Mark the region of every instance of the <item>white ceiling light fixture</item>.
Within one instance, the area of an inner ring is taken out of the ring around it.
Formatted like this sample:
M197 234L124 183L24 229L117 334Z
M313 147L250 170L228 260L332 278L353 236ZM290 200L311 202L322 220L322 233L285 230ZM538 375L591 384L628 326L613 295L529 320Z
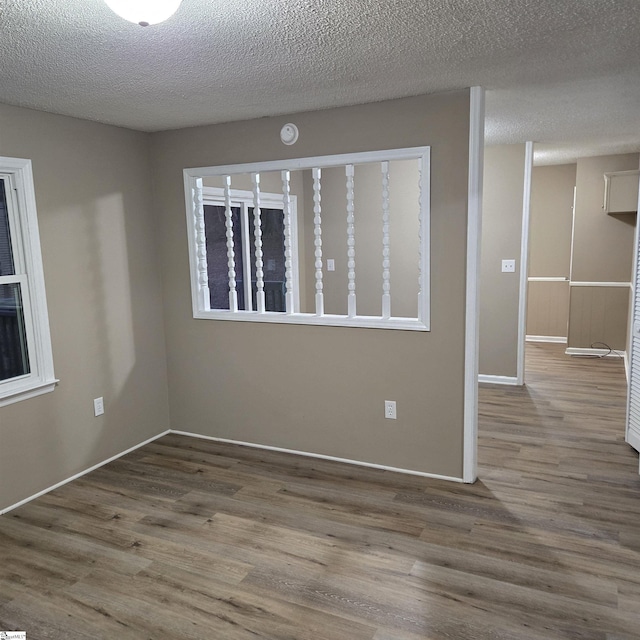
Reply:
M174 14L180 5L182 0L104 0L108 7L118 15L126 20L146 27L153 24L157 24L166 20Z

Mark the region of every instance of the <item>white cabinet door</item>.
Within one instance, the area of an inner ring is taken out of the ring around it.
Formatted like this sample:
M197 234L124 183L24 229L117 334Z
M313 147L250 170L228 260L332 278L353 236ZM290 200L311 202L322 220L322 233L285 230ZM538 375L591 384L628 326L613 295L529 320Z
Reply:
M638 170L624 171L604 173L605 187L604 208L606 213L626 213L637 212L638 208L638 196L639 174Z

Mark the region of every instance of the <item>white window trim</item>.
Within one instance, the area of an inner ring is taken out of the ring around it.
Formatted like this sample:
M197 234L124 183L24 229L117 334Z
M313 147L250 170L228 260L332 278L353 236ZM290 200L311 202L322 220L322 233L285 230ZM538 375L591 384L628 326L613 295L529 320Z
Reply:
M232 206L240 206L243 217L242 232L244 267L245 273L251 273L250 264L253 253L249 244L249 239L247 233L248 225L248 208L254 206L254 196L252 192L244 190L230 189ZM297 195L290 195L290 202L293 284L294 298L294 313L299 313L300 306L299 287L298 236ZM223 188L215 187L203 187L203 205L225 206L225 193ZM282 194L266 192L261 192L260 197L261 208L270 209L284 209L284 198ZM250 278L245 280L245 299L249 304L251 301L251 293L250 288L251 283Z
M0 173L10 177L11 192L5 195L13 201L13 215L17 214L17 225L15 217L13 232L17 229L19 237L13 239L13 243L17 250L17 262L20 266L16 275L0 278L0 284L20 283L23 303L31 373L24 376L0 382L0 407L52 391L58 381L54 374L51 340L36 206L32 167L31 160L0 157Z
M231 321L291 324L430 331L430 146L312 157L242 164L189 168L183 170L188 235L193 314L193 318ZM196 229L196 212L197 194L203 189L202 180L208 177L220 177L244 174L302 170L343 166L350 164L368 163L410 159L421 160L420 187L421 192L420 211L422 234L419 250L420 260L420 284L421 294L418 305L418 317L403 317L393 316L388 319L377 316L358 315L354 317L343 315L304 313L287 313L246 311L212 310L208 307L199 282L198 247L200 230Z

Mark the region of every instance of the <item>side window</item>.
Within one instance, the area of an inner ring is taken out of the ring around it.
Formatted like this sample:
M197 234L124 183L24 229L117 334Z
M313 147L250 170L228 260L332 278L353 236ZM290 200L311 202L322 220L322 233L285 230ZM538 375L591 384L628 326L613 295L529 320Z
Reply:
M265 312L286 313L285 237L284 207L281 194L263 192L261 196L262 204L260 208L260 247L262 262L262 284L265 300ZM256 228L253 194L233 189L230 194L231 200L231 232L233 236L233 253L238 311L257 311ZM229 310L229 263L225 196L224 190L211 187L203 187L203 203L210 310ZM297 228L296 197L289 197L293 228ZM297 257L297 243L293 240L292 253Z
M53 390L56 382L54 377L44 283L30 161L0 157L0 406Z

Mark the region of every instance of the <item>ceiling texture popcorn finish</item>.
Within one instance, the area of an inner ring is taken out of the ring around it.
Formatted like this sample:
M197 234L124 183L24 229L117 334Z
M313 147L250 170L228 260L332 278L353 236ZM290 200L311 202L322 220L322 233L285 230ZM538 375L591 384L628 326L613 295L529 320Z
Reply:
M487 88L487 142L511 143L535 140L539 162L571 161L575 156L640 150L640 2L636 0L325 0L184 0L175 15L163 23L144 28L118 18L102 0L0 0L0 101L146 131L154 131L383 100L478 85Z

